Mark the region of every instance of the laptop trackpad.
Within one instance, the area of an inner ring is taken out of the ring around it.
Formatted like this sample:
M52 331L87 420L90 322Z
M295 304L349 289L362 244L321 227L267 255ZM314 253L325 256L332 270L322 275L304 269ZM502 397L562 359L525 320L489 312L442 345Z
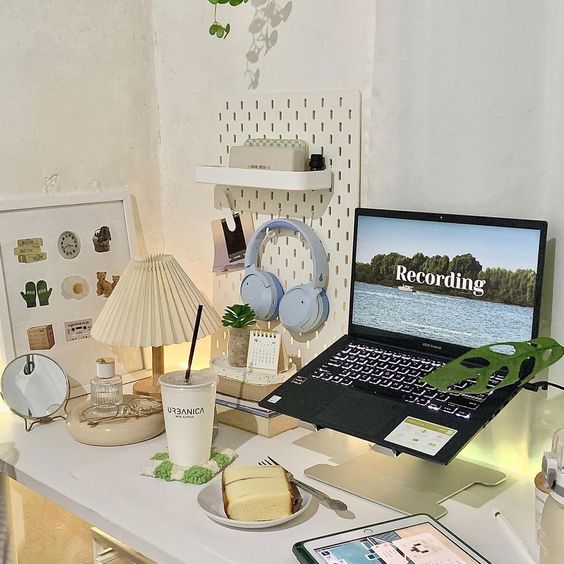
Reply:
M317 415L316 423L356 436L365 437L369 440L375 440L382 435L382 430L394 428L401 417L401 410L396 402L377 397L369 393L349 388Z

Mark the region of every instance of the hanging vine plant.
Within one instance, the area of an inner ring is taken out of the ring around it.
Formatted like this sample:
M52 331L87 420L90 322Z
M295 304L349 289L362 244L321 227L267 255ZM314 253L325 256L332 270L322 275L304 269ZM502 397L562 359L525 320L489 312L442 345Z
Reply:
M228 4L232 6L237 6L244 3L248 3L248 0L208 0L214 7L214 20L211 25L209 29L209 34L215 36L220 39L222 38L225 39L229 33L231 28L230 24L223 25L217 21L217 4Z

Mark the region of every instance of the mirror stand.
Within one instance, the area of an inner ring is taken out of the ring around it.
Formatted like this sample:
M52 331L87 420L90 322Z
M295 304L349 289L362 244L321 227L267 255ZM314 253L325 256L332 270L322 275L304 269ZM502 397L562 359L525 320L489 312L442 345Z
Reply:
M37 425L47 424L52 422L58 419L66 420L66 417L62 415L58 415L53 417L49 416L37 419L29 419L24 417L25 428L26 432L31 431L34 426Z
M70 398L67 398L62 406L65 415L61 415L47 416L35 418L30 418L22 415L21 417L24 419L25 429L27 433L32 430L34 426L52 423L53 421L60 420L66 420L68 415L67 406Z

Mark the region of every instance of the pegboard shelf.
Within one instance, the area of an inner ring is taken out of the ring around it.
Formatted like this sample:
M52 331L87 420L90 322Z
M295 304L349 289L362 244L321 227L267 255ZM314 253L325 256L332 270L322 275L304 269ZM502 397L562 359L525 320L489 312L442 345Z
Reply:
M333 176L331 170L297 172L292 171L259 170L253 169L233 168L218 166L195 166L195 182L227 186L262 188L274 190L299 191L312 190L326 190L331 188Z

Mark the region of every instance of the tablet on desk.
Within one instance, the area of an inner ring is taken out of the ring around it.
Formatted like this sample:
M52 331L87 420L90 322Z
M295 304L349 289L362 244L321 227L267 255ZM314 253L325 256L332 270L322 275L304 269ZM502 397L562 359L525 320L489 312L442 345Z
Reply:
M302 564L309 564L319 563L326 564L489 564L491 563L428 515L415 515L299 542L293 546L293 553Z

